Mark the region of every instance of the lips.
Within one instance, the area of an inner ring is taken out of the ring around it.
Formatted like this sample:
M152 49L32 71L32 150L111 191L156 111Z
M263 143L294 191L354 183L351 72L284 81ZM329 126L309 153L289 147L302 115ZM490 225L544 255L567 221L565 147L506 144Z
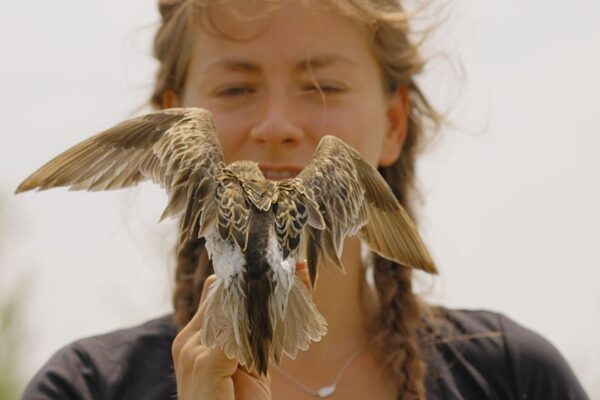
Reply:
M261 170L266 179L275 181L279 180L290 179L295 177L299 174L302 169L303 168L295 166L287 165L278 165L258 164Z

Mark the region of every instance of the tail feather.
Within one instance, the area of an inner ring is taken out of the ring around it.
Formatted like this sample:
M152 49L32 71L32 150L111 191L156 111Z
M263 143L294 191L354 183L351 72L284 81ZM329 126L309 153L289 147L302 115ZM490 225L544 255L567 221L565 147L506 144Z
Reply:
M273 331L272 322L269 311L269 304L272 300L272 287L270 279L263 275L259 279L254 279L248 274L246 281L247 287L245 291L248 295L248 300L246 304L248 320L248 334L250 342L250 346L256 367L259 373L265 375L267 374L271 346L273 339Z
M226 288L222 278L218 278L209 288L206 301L206 309L201 330L201 343L208 347L220 346L228 358L237 358L241 364L251 369L254 365L247 334L248 330L245 301L237 284L231 284Z
M324 318L316 308L309 292L302 282L298 277L294 277L294 282L289 293L285 316L284 320L277 324L274 334L275 338L283 336L282 345L282 351L290 358L295 359L298 349L303 350L307 350L311 341L319 341L327 332L327 324Z
M273 342L271 349L271 356L277 365L280 364L283 352L284 344L285 329L280 326L284 323L280 320L278 320L274 328Z
M267 309L257 313L270 319L270 315L277 314L269 340L257 336L253 338L248 316L248 310L246 300L252 301L252 298L246 299L238 283L232 283L226 287L223 280L219 278L212 284L208 291L206 309L201 334L201 342L208 347L220 346L229 358L237 358L241 365L250 370L255 366L259 372L266 374L269 358L274 360L278 365L283 354L293 359L297 356L298 349L307 350L310 343L314 341L319 341L327 333L327 324L323 316L318 312L309 292L300 279L294 275L294 280L288 295L287 303L283 317L278 313L270 313ZM271 295L270 302L275 301Z
M298 347L301 347L298 335L299 332L298 327L300 324L298 312L298 305L294 306L288 303L286 311L285 318L280 326L283 332L283 352L294 360L296 358Z

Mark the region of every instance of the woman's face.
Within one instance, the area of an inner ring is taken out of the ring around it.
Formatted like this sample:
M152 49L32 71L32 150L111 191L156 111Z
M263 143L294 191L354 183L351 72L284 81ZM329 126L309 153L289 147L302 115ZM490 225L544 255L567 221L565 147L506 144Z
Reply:
M267 178L278 179L295 176L309 160L321 137L330 133L352 145L373 165L389 165L399 156L406 128L406 95L403 89L392 95L384 93L380 70L370 50L367 33L348 19L315 2L308 7L297 1L289 1L263 16L245 20L243 16L258 16L264 10L262 2L240 0L211 8L211 16L220 33L207 25L197 29L183 93L174 105L202 107L212 111L227 163L242 159L258 161Z

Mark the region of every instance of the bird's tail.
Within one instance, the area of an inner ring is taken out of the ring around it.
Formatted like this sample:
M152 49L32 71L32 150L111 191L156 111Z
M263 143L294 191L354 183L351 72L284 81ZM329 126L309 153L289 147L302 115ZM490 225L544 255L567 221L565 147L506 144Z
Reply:
M250 369L253 365L253 359L248 338L248 325L245 295L243 293L237 282L232 282L226 287L222 278L217 277L216 281L209 287L206 302L206 308L201 333L201 343L208 347L219 346L229 358L236 358L243 365Z
M298 350L306 350L311 342L320 340L327 333L327 325L323 316L318 312L309 292L299 278L295 276L282 311L277 311L275 295L270 295L268 307L262 308L259 299L246 298L240 286L234 281L226 288L222 279L218 278L209 289L201 336L202 343L209 347L219 345L229 358L235 358L249 370L255 366L259 372L266 375L269 359L273 359L278 365L284 353L292 359L296 357ZM273 328L270 333L265 329L266 324Z
M270 355L270 350L273 338L273 323L269 311L269 306L272 296L272 281L265 275L252 279L248 273L245 293L247 293L246 305L248 324L247 334L249 339L250 349L254 363L259 374L266 375L268 367Z
M293 276L294 280L288 295L287 303L283 313L283 318L276 318L276 322L273 335L273 342L271 350L271 354L276 363L279 364L283 352L290 358L295 360L298 350L307 350L310 343L320 341L323 336L327 333L327 324L324 318L317 309L309 292L302 281L297 276Z

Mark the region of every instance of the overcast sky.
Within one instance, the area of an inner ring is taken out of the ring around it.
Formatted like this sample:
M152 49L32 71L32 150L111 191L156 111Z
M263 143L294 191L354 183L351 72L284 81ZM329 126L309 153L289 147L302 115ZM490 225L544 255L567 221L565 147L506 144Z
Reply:
M435 104L449 110L455 128L443 130L419 163L420 183L426 202L420 211L420 228L440 267L441 277L423 284L430 300L452 307L479 308L500 311L551 340L566 357L589 392L600 396L600 210L599 172L600 123L600 1L470 1L462 0L452 7L449 19L426 50L432 54L443 50L450 62L439 56L420 81ZM28 378L57 349L77 338L135 324L170 311L173 265L171 252L175 229L173 223L156 224L166 199L162 191L149 184L121 192L89 193L59 190L16 196L11 195L18 183L45 161L84 138L142 110L149 95L156 65L151 57L150 42L159 17L151 0L58 1L11 2L0 15L2 145L0 149L0 197L7 216L3 228L0 291L17 282L27 282L28 353L24 373Z

